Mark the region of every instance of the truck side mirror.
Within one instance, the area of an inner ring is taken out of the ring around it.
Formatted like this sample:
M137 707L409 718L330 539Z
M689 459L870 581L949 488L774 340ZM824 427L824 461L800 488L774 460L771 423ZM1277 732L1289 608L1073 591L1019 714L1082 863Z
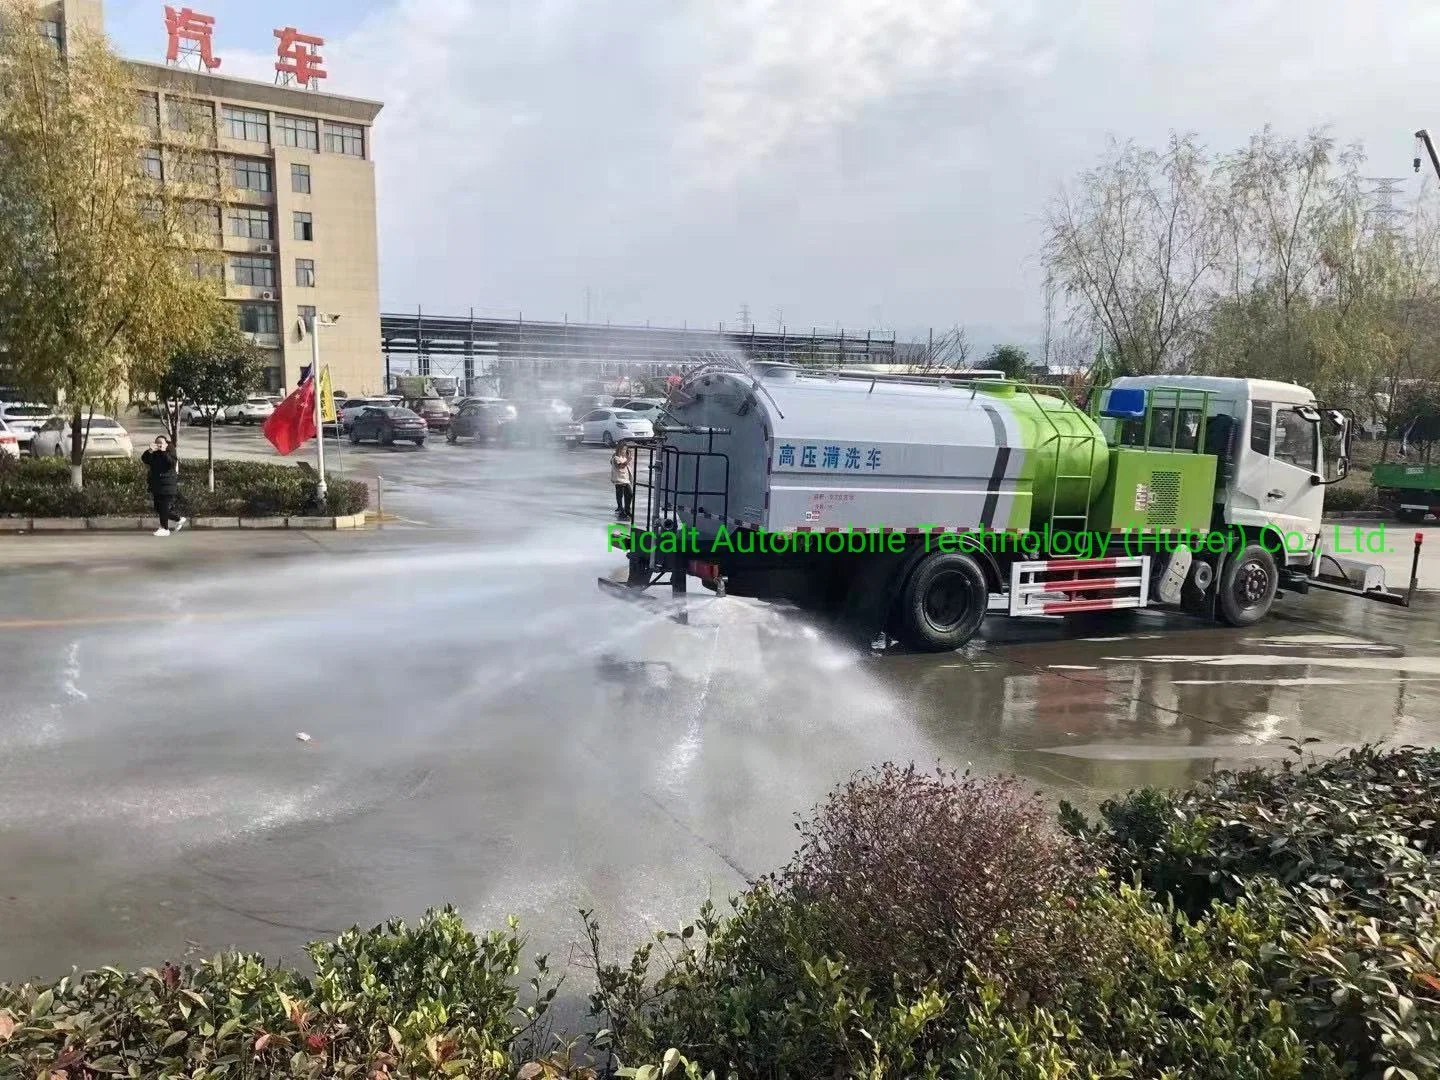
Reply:
M1325 465L1325 477L1314 477L1315 484L1335 484L1348 477L1350 462L1350 442L1352 426L1349 418L1341 410L1328 410L1317 416L1317 420L1322 418L1338 430L1337 448L1332 471L1331 464L1328 460ZM1321 426L1322 434L1325 427Z

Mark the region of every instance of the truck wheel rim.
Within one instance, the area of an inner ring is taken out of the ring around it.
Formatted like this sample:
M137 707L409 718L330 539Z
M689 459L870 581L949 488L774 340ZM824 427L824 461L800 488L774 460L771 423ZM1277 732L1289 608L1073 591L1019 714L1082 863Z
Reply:
M948 631L961 623L967 614L969 607L968 593L963 575L952 572L938 575L926 591L923 607L927 620L939 630Z
M1264 567L1258 562L1251 562L1241 568L1237 584L1238 597L1246 607L1254 606L1262 601L1268 591L1269 576Z

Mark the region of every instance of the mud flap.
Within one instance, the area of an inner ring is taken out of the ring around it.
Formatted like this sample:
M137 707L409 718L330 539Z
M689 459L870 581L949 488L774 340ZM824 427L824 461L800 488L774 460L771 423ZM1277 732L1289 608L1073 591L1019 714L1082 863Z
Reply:
M904 571L908 569L907 560L900 558L877 558L867 562L862 573L855 578L847 590L839 614L840 624L861 643L869 645L884 635L888 640L891 611L895 597L904 579Z

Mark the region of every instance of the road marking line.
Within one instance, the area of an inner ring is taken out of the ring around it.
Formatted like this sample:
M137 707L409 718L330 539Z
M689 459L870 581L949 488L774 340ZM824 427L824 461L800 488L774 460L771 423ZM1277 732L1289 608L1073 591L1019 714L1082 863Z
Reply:
M96 616L81 616L53 619L0 620L0 632L27 629L55 629L82 626L99 626L113 624L137 624L161 622L180 623L195 620L211 621L250 615L280 615L284 611L251 611L199 613L188 612L180 615L156 613L128 615L120 614Z

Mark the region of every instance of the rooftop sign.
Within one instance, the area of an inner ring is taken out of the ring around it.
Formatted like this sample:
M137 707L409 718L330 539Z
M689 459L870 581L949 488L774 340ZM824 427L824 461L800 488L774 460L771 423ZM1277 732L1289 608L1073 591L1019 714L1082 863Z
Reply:
M167 38L166 62L176 66L194 66L196 70L212 72L221 68L221 59L214 54L215 18L186 7L177 9L168 5L164 7ZM308 89L315 89L320 81L328 77L319 49L325 44L324 38L299 32L295 27L275 28L277 62L275 66L277 85L297 84Z

